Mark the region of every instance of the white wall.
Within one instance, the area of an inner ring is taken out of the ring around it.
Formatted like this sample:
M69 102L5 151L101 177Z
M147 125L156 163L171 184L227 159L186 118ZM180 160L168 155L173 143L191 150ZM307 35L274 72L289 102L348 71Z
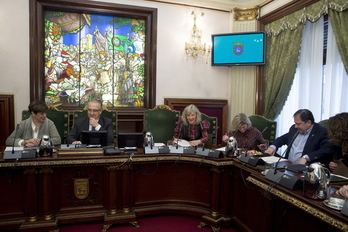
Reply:
M191 60L187 61L185 53L185 42L190 40L190 36L193 23L191 16L192 11L202 12L200 8L181 6L143 1L111 0L104 0L108 2L157 8L158 9L157 54L157 83L156 104L163 104L163 99L168 97L189 98L228 99L231 75L229 67L212 67L209 59L208 64L191 62ZM30 101L29 76L29 0L17 0L15 1L0 1L0 24L3 33L0 37L0 68L1 72L0 79L0 94L15 94L15 104L16 124L21 120L21 111L27 108ZM211 43L211 34L230 32L232 23L231 14L226 12L210 10L203 10L205 17L201 26L203 33L202 41Z
M15 108L16 122L19 122L21 118L21 112L23 109L27 109L29 102L30 95L29 88L29 0L17 0L15 1L0 1L0 28L2 28L2 33L0 37L0 94L14 94Z

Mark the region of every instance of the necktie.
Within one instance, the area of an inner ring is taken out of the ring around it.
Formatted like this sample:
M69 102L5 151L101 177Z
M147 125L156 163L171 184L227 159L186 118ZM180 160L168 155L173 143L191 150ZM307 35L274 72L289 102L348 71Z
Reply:
M92 126L92 131L95 131L96 130L95 127Z

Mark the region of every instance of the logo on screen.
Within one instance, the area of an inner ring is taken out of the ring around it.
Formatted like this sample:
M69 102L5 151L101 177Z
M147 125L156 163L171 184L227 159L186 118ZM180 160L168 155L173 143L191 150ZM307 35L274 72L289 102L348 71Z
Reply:
M233 51L235 53L233 54L240 55L243 53L244 49L243 43L241 42L238 42L234 43Z

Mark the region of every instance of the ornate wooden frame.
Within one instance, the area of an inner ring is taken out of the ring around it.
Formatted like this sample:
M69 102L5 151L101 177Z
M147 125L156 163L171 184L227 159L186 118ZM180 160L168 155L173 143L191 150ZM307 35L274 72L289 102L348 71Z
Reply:
M118 112L130 113L143 112L145 109L154 107L156 96L156 55L157 33L157 8L152 8L142 7L103 2L93 1L65 0L30 0L30 71L30 100L44 99L44 51L43 43L44 39L44 25L43 10L58 10L81 13L90 13L110 15L117 15L122 17L126 17L144 19L146 22L146 37L147 39L145 45L146 49L145 76L145 86L147 86L145 94L144 108L136 107L117 107ZM73 108L69 110L75 110L78 108Z

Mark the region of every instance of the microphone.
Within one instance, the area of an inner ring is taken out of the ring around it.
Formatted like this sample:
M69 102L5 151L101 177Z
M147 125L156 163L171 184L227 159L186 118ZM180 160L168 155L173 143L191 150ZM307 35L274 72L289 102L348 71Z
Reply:
M16 165L19 160L19 159L23 159L27 158L31 159L36 157L36 149L24 150L15 150L15 143L17 136L19 128L19 124L17 124L15 132L14 140L11 151L9 150L5 150L4 153L3 159L5 160L14 159L16 160L15 165Z
M268 171L265 176L265 178L269 180L287 188L293 190L302 186L303 185L303 181L295 176L288 175L283 172L277 172L278 165L281 159L286 152L291 149L292 145L292 144L300 132L298 130L294 135L290 142L288 146L283 153L276 163L273 172L269 170Z
M17 124L16 127L14 139L12 147L12 153L13 155L15 151L14 150L15 145L15 141L17 137L17 133L19 128L19 124Z
M282 157L283 159L284 155L284 153L285 155L287 151L291 149L292 144L298 135L299 133L299 131L297 131L292 138L288 146L284 151L275 164L274 170L274 174L278 173L277 172L278 165Z

